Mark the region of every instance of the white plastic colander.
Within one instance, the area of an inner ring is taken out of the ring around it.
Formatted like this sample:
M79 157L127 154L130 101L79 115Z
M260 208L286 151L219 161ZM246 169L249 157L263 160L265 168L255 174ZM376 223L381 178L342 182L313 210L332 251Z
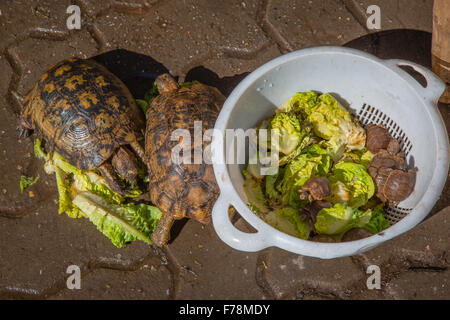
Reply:
M222 137L214 135L211 147L215 174L221 193L213 209L212 218L214 227L221 240L239 251L257 251L274 246L299 254L327 259L352 255L366 251L413 228L427 216L441 194L449 170L449 145L447 131L436 104L445 87L444 83L426 68L411 62L400 60L383 60L358 50L340 47L316 47L297 51L279 57L265 64L250 74L235 88L226 101L214 127L223 133ZM408 162L418 169L415 188L412 194L398 205L387 210L391 226L383 232L361 240L338 243L321 243L299 239L279 231L266 223L251 211L247 204L241 171L245 165L225 164L225 129L253 129L260 121L272 115L278 106L296 93L310 90L331 93L339 100L346 103L364 126L369 123L384 124L393 136L400 141L402 150L406 152ZM235 228L229 219L228 208L232 205L246 221L256 229L257 233L245 233ZM425 88L398 66L410 66L425 77L427 84Z

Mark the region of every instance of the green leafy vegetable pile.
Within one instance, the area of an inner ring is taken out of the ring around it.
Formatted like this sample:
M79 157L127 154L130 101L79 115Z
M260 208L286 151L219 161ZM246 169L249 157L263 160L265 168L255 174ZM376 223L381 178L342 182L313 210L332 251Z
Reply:
M59 214L65 212L69 217L76 218L84 217L89 219L105 236L109 238L116 247L122 247L130 241L139 240L152 244L150 237L156 226L162 214L158 208L144 204L126 203L126 199L139 196L143 192L136 186L126 197L111 190L104 179L94 170L80 170L70 164L56 152L46 153L40 140L36 139L34 147L34 152L37 157L45 160L45 171L49 174L55 173L59 198Z
M262 164L249 164L243 172L245 190L250 208L268 223L279 230L302 239L309 239L317 234L330 236L336 241L340 240L346 232L354 228L362 228L374 234L386 229L389 225L382 203L375 198L375 185L367 170L373 155L365 148L366 136L365 131L343 106L331 94L321 94L311 91L298 93L279 107L275 115L263 121L256 129L268 128L267 141L258 141L259 148L265 148L264 153L278 152L279 156L279 165L276 175L261 175ZM306 200L300 200L298 192L307 181L315 177L327 177L333 194L324 200L330 204L330 208L323 208L312 218L305 215L304 208L310 203Z

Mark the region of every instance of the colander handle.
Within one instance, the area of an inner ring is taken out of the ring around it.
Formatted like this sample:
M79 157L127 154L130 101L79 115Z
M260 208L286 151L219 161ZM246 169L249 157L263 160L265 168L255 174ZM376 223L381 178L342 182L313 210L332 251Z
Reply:
M432 102L434 106L445 90L445 86L444 82L431 71L428 69L418 64L409 61L397 59L384 60L385 65L395 71L407 81L416 88L419 93L426 99ZM417 72L421 74L427 81L427 85L425 88L421 85L409 74L398 66L408 66L412 68Z
M228 211L231 204L227 198L222 192L215 204L212 211L212 215L213 225L217 233L221 240L231 247L237 250L251 252L259 251L270 246L264 241L265 237L262 236L261 232L253 233L246 233L241 231L234 227L229 218Z

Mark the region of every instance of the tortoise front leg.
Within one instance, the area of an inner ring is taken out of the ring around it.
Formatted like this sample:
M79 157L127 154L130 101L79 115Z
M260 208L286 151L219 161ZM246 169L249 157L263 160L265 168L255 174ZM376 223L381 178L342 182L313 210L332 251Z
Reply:
M137 140L136 140L131 143L130 144L131 147L135 152L143 163L147 163L145 161L145 153L144 149Z
M117 176L114 169L109 161L106 161L98 167L99 171L100 171L102 176L106 181L108 185L113 191L118 193L122 195L126 195L127 193L127 189L125 185L121 179Z
M20 120L19 126L18 124L17 129L19 132L19 139L24 138L26 138L31 135L31 134L33 130L31 125L26 121L22 118Z
M162 217L161 217L155 230L151 235L151 239L155 245L159 247L163 247L163 246L167 245L168 242L170 238L170 232L173 224L175 220L170 214L164 213L163 213Z

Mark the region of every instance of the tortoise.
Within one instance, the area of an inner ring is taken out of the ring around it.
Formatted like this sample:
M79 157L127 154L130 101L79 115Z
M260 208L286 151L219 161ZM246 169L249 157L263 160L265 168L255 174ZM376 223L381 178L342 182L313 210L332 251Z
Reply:
M311 221L313 225L316 223L316 218L319 212L323 209L330 208L334 205L327 201L319 200L315 200L308 204L304 207L300 211L307 216Z
M204 162L190 164L185 161L172 161L172 151L178 145L191 146L190 136L187 141L172 138L172 133L178 129L187 129L193 137L195 121L201 121L202 133L214 126L217 116L226 98L216 88L197 83L187 87L180 88L177 82L168 74L164 74L157 77L155 81L160 94L152 102L147 113L147 123L145 137L145 159L148 169L150 183L149 190L151 201L164 213L152 235L152 241L159 246L165 246L169 240L170 230L174 220L188 217L206 224L211 222L211 211L219 193L219 189L216 183L212 165ZM204 148L200 152L209 146L205 138L200 146ZM188 151L192 151L196 147L195 142ZM192 159L190 155L184 159Z
M322 200L332 195L331 186L327 178L323 177L316 177L308 180L298 191L300 200L307 200L312 203L314 200Z
M376 186L376 195L382 202L387 203L396 204L407 198L412 192L414 188L416 175L416 170L409 169L408 170L404 152L400 151L400 147L398 141L390 136L389 142L383 144L384 149L379 149L371 161L368 170L369 173L373 179Z
M368 150L374 154L378 152L382 149L387 149L388 144L392 139L385 126L382 125L368 124L366 128L366 146Z
M103 66L93 60L72 58L63 61L53 66L43 75L24 99L24 109L20 119L20 136L28 136L34 131L38 137L43 138L47 151L56 151L71 164L82 170L89 170L97 168L112 190L122 194L127 193L125 185L117 173L134 184L137 173L137 159L129 147L143 160L145 151L138 141L144 140L144 118L127 87L114 75Z

